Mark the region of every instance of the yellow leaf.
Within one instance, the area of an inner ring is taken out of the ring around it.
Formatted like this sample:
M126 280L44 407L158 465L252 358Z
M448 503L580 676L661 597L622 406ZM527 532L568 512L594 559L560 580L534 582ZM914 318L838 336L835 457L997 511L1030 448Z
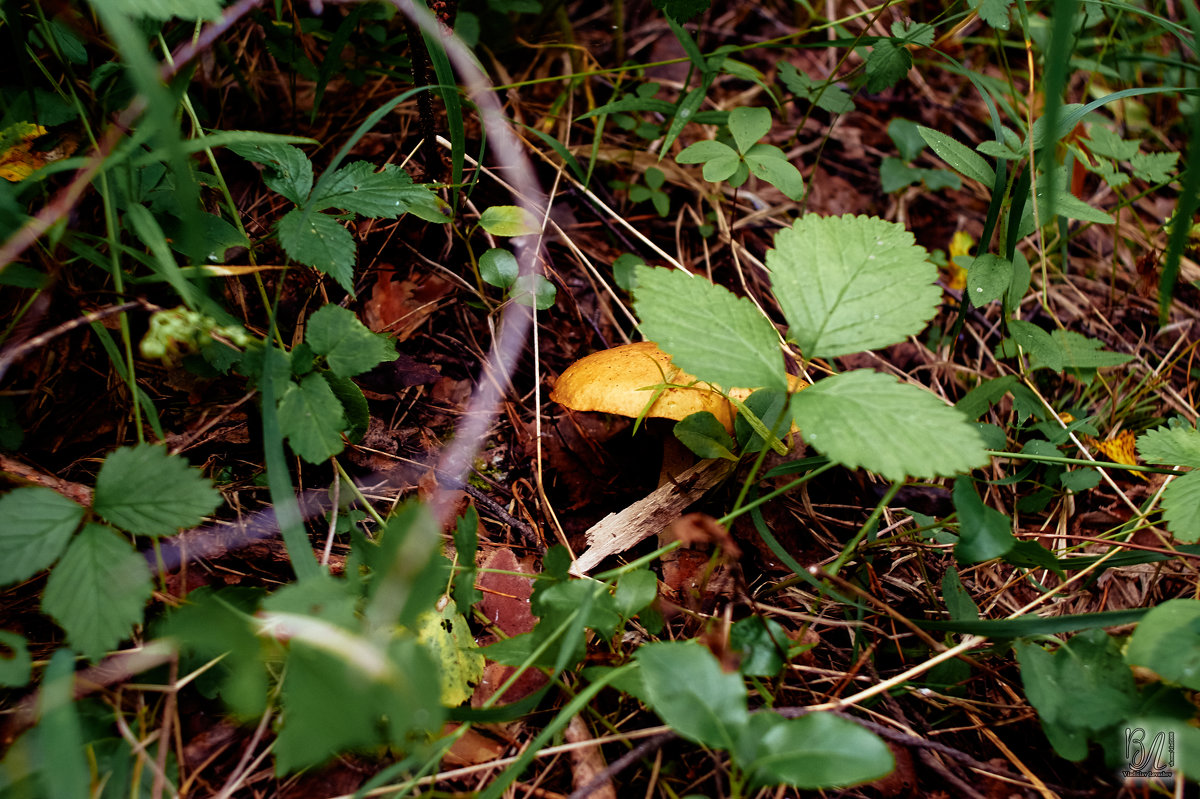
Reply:
M47 164L68 156L76 150L77 144L70 136L64 136L57 146L48 150L33 150L34 141L47 133L47 129L34 123L17 122L0 131L0 177L12 182L18 182L27 178L34 172Z
M425 646L438 663L441 677L441 702L448 707L455 707L470 699L476 686L482 678L486 659L480 654L465 618L457 612L454 603L447 601L440 611L432 611L425 614L418 621L418 641Z
M967 270L958 264L955 259L960 256L968 256L976 243L972 236L965 231L960 230L954 234L950 243L946 279L948 288L960 291L966 288Z
M1121 432L1117 436L1105 441L1099 441L1095 439L1090 439L1085 442L1094 447L1107 457L1110 461L1128 465L1137 465L1136 446L1136 437L1132 431L1126 430ZM1135 476L1144 480L1145 476L1139 472L1134 472Z

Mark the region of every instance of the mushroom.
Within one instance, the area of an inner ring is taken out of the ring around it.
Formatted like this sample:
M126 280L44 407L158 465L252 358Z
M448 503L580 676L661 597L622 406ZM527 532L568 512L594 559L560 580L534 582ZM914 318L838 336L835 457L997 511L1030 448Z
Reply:
M635 418L642 416L680 420L700 411L710 411L732 434L736 409L716 388L680 370L654 342L639 342L596 352L574 363L559 378L549 398L574 411L610 413ZM572 572L581 576L610 555L621 552L665 528L678 515L726 477L734 466L725 460L706 460L689 467L691 456L673 436L664 441L663 465L656 491L618 513L608 515L586 532L588 548L573 564ZM751 389L737 388L726 393L741 401L751 394ZM804 381L789 375L789 385L793 391L805 387ZM653 387L672 383L655 399Z
M734 411L730 403L708 384L697 380L672 364L670 356L660 350L654 342L647 341L620 346L591 354L571 365L559 378L549 398L569 409L577 411L600 412L636 418L642 416L680 420L694 413L708 410L732 432ZM648 409L647 404L654 395L649 389L663 383L690 385L690 388L667 388Z

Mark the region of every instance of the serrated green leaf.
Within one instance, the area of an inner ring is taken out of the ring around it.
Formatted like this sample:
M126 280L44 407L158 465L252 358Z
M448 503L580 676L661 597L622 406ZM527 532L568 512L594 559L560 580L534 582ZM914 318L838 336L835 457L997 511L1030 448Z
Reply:
M801 200L804 194L804 180L800 171L788 161L783 151L773 145L757 144L745 155L745 162L751 173L774 186L792 200Z
M968 268L967 283L967 295L973 307L978 307L1001 298L1011 285L1013 272L1013 263L1007 259L991 253L986 253L975 258Z
M635 309L642 322L641 331L669 355L677 366L700 379L726 387L771 387L786 389L782 357L774 327L749 300L737 297L726 289L682 271L638 266L635 271L637 283L633 293Z
M980 18L994 29L1006 31L1010 29L1010 21L1009 12L1013 0L970 0L971 7L978 11Z
M519 274L519 265L515 256L510 251L500 248L490 248L481 255L479 259L480 274L483 280L490 285L502 288L508 288L516 281Z
M950 136L924 126L918 126L921 135L939 157L954 169L965 176L980 183L989 188L994 184L995 176L993 168L977 153Z
M1140 144L1138 140L1125 140L1108 128L1095 125L1089 130L1087 149L1091 151L1094 155L1119 161L1129 161L1139 150Z
M899 225L878 218L858 216L825 217L809 214L776 234L774 249L767 251L766 260L775 294L790 325L789 333L808 357L832 357L890 345L919 332L937 311L942 291L936 286L936 267L927 261L925 250L914 243L913 235Z
M1063 354L1060 346L1049 334L1035 324L1021 320L1010 320L1009 325L1011 339L1007 341L1018 345L1041 366L1060 372L1063 368ZM1002 342L1002 357L1013 357L1016 353L1004 347Z
M756 786L785 784L804 789L838 788L876 780L890 773L895 765L893 755L883 740L853 721L825 712L810 713L795 719L785 719L774 712L757 713L745 730L746 742L738 742L745 762L738 761Z
M84 509L80 505L45 487L19 487L0 498L0 586L26 580L52 564L59 556L83 517Z
M291 145L273 142L244 143L240 142L229 145L229 149L245 159L266 165L271 169L264 175L264 181L269 188L299 206L304 204L313 186L313 165L303 151Z
M355 260L356 246L353 238L349 231L331 216L317 212L306 212L298 208L288 212L277 224L277 235L285 251L292 260L312 267L330 276L348 293L353 293L353 272Z
M1019 378L1012 374L987 380L969 391L956 405L969 419L977 419L1019 383Z
M327 304L311 315L306 323L305 340L317 354L324 356L331 370L340 377L350 377L370 370L380 363L396 360L398 356L394 343L389 339L371 331L361 323L353 312L339 306Z
M93 5L107 13L118 14L133 19L144 17L160 20L167 20L176 17L186 20L195 21L207 20L212 21L220 19L222 11L220 0L98 0Z
M971 481L964 476L954 481L953 500L959 523L959 540L955 547L955 556L959 563L969 564L981 562L1004 556L1011 551L1016 542L1012 529L1012 522L1006 515L983 503Z
M620 288L626 291L632 291L636 283L635 271L637 266L645 266L645 261L638 255L631 253L623 253L613 262L613 279Z
M1130 158L1130 165L1135 177L1149 183L1162 183L1172 180L1180 156L1179 152L1145 153L1139 152Z
M291 383L279 403L278 415L281 431L296 454L313 464L319 464L340 453L344 447L341 434L347 425L342 406L325 380L318 374L308 374L300 384Z
M358 385L346 377L340 377L330 372L322 371L321 375L328 384L342 406L348 424L344 434L349 441L355 444L361 442L369 427L370 417L370 410L366 399Z
M711 412L703 411L689 415L675 424L673 430L675 437L697 456L703 459L723 458L736 461L736 457L731 452L734 446L733 440L723 425Z
M449 221L448 206L426 186L414 184L410 175L396 164L385 164L381 171L375 171L375 166L369 162L358 161L338 170L319 186L321 194L312 198L308 205L309 211L319 211L328 208L336 208L374 218L395 218L404 213L412 212L422 218L438 222Z
M1148 431L1137 438L1137 453L1147 463L1159 463L1174 466L1187 466L1200 469L1200 432L1189 426L1171 427L1164 426Z
M737 107L730 112L727 124L736 144L738 151L744 154L764 136L768 133L771 127L771 114L767 108L755 107Z
M1049 334L1061 350L1063 368L1084 369L1095 369L1122 365L1134 359L1132 355L1104 350L1103 343L1074 332L1062 329L1056 329Z
M1137 626L1129 641L1125 654L1126 663L1149 668L1166 680L1193 690L1200 690L1200 601L1193 599L1171 599L1151 609Z
M94 661L130 636L133 626L142 623L144 606L152 594L153 586L146 560L127 541L106 526L92 523L85 526L72 542L48 578L43 594L42 609L66 631L69 644Z
M912 58L903 41L889 38L878 41L869 54L865 65L867 78L866 90L871 93L878 93L895 85L906 76L913 63Z
M518 206L491 206L483 211L479 220L479 225L486 231L494 236L513 237L537 233L540 225L530 212Z
M932 394L914 386L900 383L890 376L861 369L821 380L792 397L792 420L800 429L805 442L830 459L849 468L863 467L890 480L902 480L906 477L948 476L984 465L989 460L977 430L959 411L945 404Z
M107 457L97 476L93 508L96 513L115 526L140 535L157 536L173 534L182 528L196 526L221 504L221 496L209 481L182 456L168 454L164 447L147 444L120 448Z
M1168 529L1177 540L1186 543L1194 543L1200 540L1200 471L1193 471L1176 478L1163 491L1161 501L1163 516Z
M643 645L635 652L651 707L669 727L683 737L706 745L727 749L731 748L749 719L745 686L739 673L724 673L710 650L693 641L681 642L656 642Z

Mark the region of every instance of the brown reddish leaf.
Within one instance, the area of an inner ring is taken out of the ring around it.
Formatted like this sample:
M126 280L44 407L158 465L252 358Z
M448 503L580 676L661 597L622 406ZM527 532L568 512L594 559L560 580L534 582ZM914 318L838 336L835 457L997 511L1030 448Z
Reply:
M885 741L894 758L895 768L890 774L870 784L883 797L890 799L897 797L911 797L917 795L918 781L913 759L909 749L891 741Z
M533 590L533 578L519 575L535 573L528 564L518 560L511 550L503 548L495 550L486 557L481 565L477 588L484 594L479 609L506 636L510 637L531 631L537 622L530 609L530 600ZM499 690L515 671L515 667L489 662L472 699L472 706L479 707ZM547 681L545 674L536 670L528 670L500 697L503 703L515 702L539 690Z
M591 784L596 777L605 771L607 764L598 745L580 747L571 750L572 778L575 790L578 791ZM592 741L594 737L581 716L577 715L571 719L564 733L564 740L572 745ZM589 799L616 799L617 795L610 779L606 779L587 793Z
M713 544L721 549L723 557L735 562L741 555L740 549L730 536L729 531L714 518L704 513L689 513L681 517L671 524L670 531L672 537L681 541L685 548L700 544Z
M711 558L707 553L689 549L680 549L662 557L662 580L675 594L681 605L690 609L707 612L713 608L720 597L732 597L735 584L732 568L724 562L718 562L713 568Z
M370 298L364 303L364 321L373 332L393 334L398 341L405 341L419 328L438 306L439 302L453 291L453 283L435 274L424 274L417 280L407 279L396 281L394 267L385 266L380 268Z
M473 726L454 742L442 760L443 768L454 768L477 765L499 759L509 745L484 734ZM448 723L443 730L443 737L453 732L459 725L455 723Z

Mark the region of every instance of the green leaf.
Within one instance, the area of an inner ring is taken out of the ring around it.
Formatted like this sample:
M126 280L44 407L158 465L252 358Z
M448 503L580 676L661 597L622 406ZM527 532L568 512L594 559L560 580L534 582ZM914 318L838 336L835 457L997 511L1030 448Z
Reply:
M782 62L779 68L779 77L786 87L800 98L808 100L824 110L834 114L843 114L852 112L855 107L852 99L847 92L830 82L815 81L790 63Z
M736 171L742 160L737 152L726 144L713 140L702 140L687 147L676 156L677 163L685 164L704 163L703 177L710 182L718 182L729 179Z
M805 442L830 459L849 468L863 467L890 480L903 480L906 476L919 477L947 476L985 465L989 460L977 430L962 414L923 389L899 382L885 374L860 369L821 380L792 398L793 421L800 428Z
M93 4L107 13L117 14L133 19L144 17L160 20L168 20L175 17L191 21L199 21L203 20L214 21L220 19L222 10L220 0L99 0Z
M1125 659L1129 664L1143 666L1150 669L1166 680L1193 690L1200 690L1200 601L1192 599L1171 599L1151 609L1137 626L1125 651Z
M773 185L792 200L800 200L804 194L804 179L798 168L788 161L783 151L773 145L757 144L746 154L744 159L749 171L757 177Z
M1075 332L1062 329L1055 329L1049 334L1061 351L1063 367L1079 370L1120 366L1134 359L1131 355L1104 350L1102 342L1084 336Z
M764 136L768 133L771 127L771 114L767 108L755 107L737 107L730 112L728 120L728 126L736 144L738 151L744 154Z
M557 292L556 286L542 274L533 274L519 276L511 291L512 301L540 310L547 310L554 305Z
M677 22L682 23L707 10L710 6L711 0L652 0L652 4L655 9L663 10L665 14Z
M536 233L540 230L540 225L530 212L518 206L491 206L483 211L479 220L479 225L487 232L495 236L514 237Z
M41 764L40 775L46 793L38 796L63 797L88 797L93 795L90 776L89 747L85 741L76 695L75 654L66 648L55 651L46 668L42 686L37 698L36 713L37 725L33 733L35 743L33 760Z
M906 164L911 162L925 149L926 144L920 132L917 124L909 120L901 118L895 118L888 124L887 131L890 137L895 144L900 155L900 159Z
M126 540L104 525L87 524L74 540L48 578L43 594L42 609L65 630L70 645L95 661L130 636L133 626L142 623L144 607L153 591L151 576L145 560Z
M1131 168L1135 177L1148 183L1163 183L1174 179L1174 173L1180 156L1179 152L1145 153L1138 152L1130 160Z
M1148 431L1137 438L1137 450L1140 457L1146 462L1200 468L1200 432L1189 426L1181 426L1173 427L1164 426Z
M296 454L313 464L319 464L340 453L344 447L341 434L347 425L342 406L326 381L318 374L308 374L300 384L291 383L279 403L278 415L281 431Z
M734 442L722 423L709 411L701 411L690 415L676 423L673 429L675 437L698 457L705 459L723 458L735 461L738 459L730 452L734 447Z
M638 255L631 253L623 253L613 262L613 278L618 287L626 291L632 291L636 283L635 271L637 266L645 266L645 261Z
M346 750L392 745L407 750L440 728L443 715L437 665L424 648L408 637L392 643L385 652L363 637L346 635L346 647L334 649L292 641L282 686L284 716L274 748L277 775L323 762Z
M631 618L651 604L658 597L658 576L648 569L642 568L619 576L614 595L614 608L623 618Z
M885 193L892 193L915 183L920 182L922 170L909 166L900 159L892 156L887 156L880 163L880 177L881 187Z
M1128 161L1138 153L1140 144L1138 140L1125 140L1108 128L1094 125L1088 133L1088 142L1087 147L1094 155L1118 161Z
M1054 215L1062 217L1101 224L1112 224L1116 221L1111 215L1092 206L1076 197L1065 188L1056 193L1053 205ZM1043 226L1050 224L1048 196L1042 190L1037 194L1040 219ZM1032 204L1027 202L1022 221L1022 227L1032 232L1034 221L1032 217Z
M306 324L305 339L316 353L326 357L329 366L339 377L350 377L370 370L380 363L396 360L398 356L394 343L384 336L374 333L362 324L351 310L327 303L311 315Z
M291 145L273 142L244 143L240 142L229 145L229 149L247 160L267 165L272 170L264 175L264 181L270 189L280 194L298 206L303 206L313 186L313 165L304 152ZM133 3L141 0L128 0Z
M115 526L140 535L157 536L173 534L182 528L196 526L221 504L221 496L199 470L192 468L183 456L167 454L165 447L147 444L120 448L107 457L97 476L93 508L96 513Z
M759 712L745 730L747 741L739 745L739 752L753 753L750 759L739 761L739 765L749 774L755 785L787 784L802 789L838 788L876 780L890 773L895 765L891 752L882 739L850 720L825 712L815 712L793 719L786 719L775 713Z
M1164 519L1168 529L1177 540L1186 543L1200 542L1200 471L1193 471L1175 479L1164 489L1161 499Z
M991 188L995 180L994 170L981 156L952 137L924 126L918 126L921 135L939 157L954 169L968 178L981 183L986 187Z
M1013 264L1007 259L990 253L977 256L968 268L967 283L967 295L973 307L979 307L994 300L1000 299L1009 288L1012 282Z
M859 216L821 217L811 213L776 234L774 249L767 251L766 259L776 297L790 325L789 334L808 357L831 357L891 345L919 332L936 312L942 291L936 286L937 268L926 259L926 251L915 244L913 236L901 226L878 218Z
M1102 630L1090 630L1076 636L1052 653L1033 643L1019 640L1014 646L1026 695L1032 705L1036 708L1044 730L1057 753L1068 760L1081 761L1087 754L1087 738L1118 724L1134 710L1137 692L1132 673L1122 659L1118 643Z
M981 19L994 29L1006 31L1010 29L1010 8L1013 0L969 0L971 7L977 10Z
M745 688L740 674L723 672L719 663L708 649L693 641L647 643L640 647L634 656L639 665L651 707L670 728L683 737L713 747L731 749L749 719Z
M1009 320L1009 328L1012 338L1002 344L1002 357L1014 357L1016 353L1003 345L1011 342L1017 344L1039 365L1061 373L1063 366L1063 354L1061 348L1051 335L1036 325L1022 320Z
M941 585L943 599L951 620L978 620L980 616L978 607L962 583L958 571L952 567L945 572Z
M343 412L347 421L347 427L344 434L351 443L359 443L369 428L370 416L370 409L362 390L349 378L338 376L331 372L323 371L319 373L325 380L342 406Z
M642 323L639 329L669 355L677 366L700 379L727 387L772 387L786 389L782 356L774 327L749 300L737 297L726 289L683 271L636 267L637 285L633 291L635 308Z
M969 478L961 477L954 482L953 499L959 522L959 541L955 547L955 556L959 563L977 563L1004 556L1012 549L1016 541L1012 531L1012 522L1006 515L983 503Z
M905 77L912 66L913 60L903 41L889 38L878 41L869 54L866 63L866 73L867 77L866 90L871 93L878 93L893 86Z
M317 186L320 191L308 204L308 211L318 211L328 208L336 208L374 218L395 218L410 211L428 221L445 222L450 220L448 206L427 186L414 184L410 175L396 164L385 164L381 171L375 171L375 166L369 162L357 161L336 171Z
M242 587L229 587L215 591L208 585L188 593L186 604L170 612L162 627L162 635L175 639L182 651L198 655L207 659L222 658L214 667L220 682L219 690L222 698L231 711L241 719L251 719L261 716L266 707L270 687L266 665L263 661L264 644L255 633L251 620L260 603L261 591Z
M278 221L276 230L280 243L289 257L293 260L312 267L331 277L348 293L353 293L353 272L355 260L356 246L353 238L349 231L333 217L319 212L307 212L298 208L290 211Z
M519 274L519 265L515 256L510 251L500 248L490 248L481 255L479 259L480 274L483 280L490 285L506 289L516 281Z
M0 686L11 687L20 687L26 685L30 679L32 668L32 659L27 647L26 641L21 635L8 631L0 630L0 644L10 653L0 657Z
M729 634L729 647L742 655L738 668L742 675L775 677L784 666L787 651L791 641L785 629L775 620L755 615L739 620L731 626Z
M0 498L0 586L26 580L50 566L59 556L83 517L84 509L79 505L46 487L19 487Z

